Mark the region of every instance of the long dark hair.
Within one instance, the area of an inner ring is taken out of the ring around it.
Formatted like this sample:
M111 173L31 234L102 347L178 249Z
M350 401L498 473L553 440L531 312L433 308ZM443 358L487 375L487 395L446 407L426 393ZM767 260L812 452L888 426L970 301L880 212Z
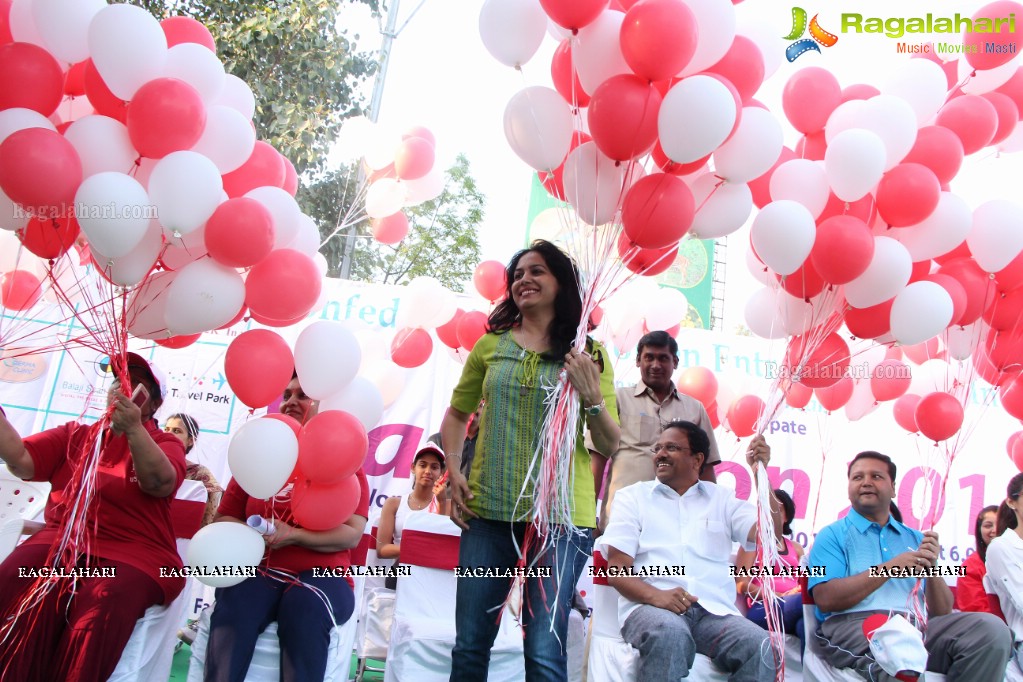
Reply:
M579 283L579 273L574 263L560 248L545 240L535 240L530 247L516 253L506 267L506 291L504 300L493 310L488 319L487 332L498 332L511 329L521 321L521 313L512 298L511 291L516 269L521 258L528 253L534 252L539 254L558 283L558 289L554 302L554 315L547 331L550 347L545 356L549 359L561 359L571 351L582 315L582 300Z
M988 542L983 538L982 529L983 519L989 513L995 513L997 517L998 506L992 505L983 508L977 516L975 523L975 529L974 533L977 551L980 556L982 561L986 562L986 553Z
M998 508L997 529L997 534L1000 535L1007 529L1016 529L1017 525L1016 513L1007 503L1004 499ZM1010 481L1007 487L1007 498L1018 501L1023 493L1023 472L1013 477Z

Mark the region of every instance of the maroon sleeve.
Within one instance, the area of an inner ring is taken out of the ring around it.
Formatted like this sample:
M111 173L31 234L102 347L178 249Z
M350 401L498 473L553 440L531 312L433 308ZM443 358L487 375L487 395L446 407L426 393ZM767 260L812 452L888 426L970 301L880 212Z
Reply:
M367 479L362 468L357 470L356 475L360 483L361 495L359 503L353 515L361 516L368 520L369 516L370 492Z
M218 512L221 515L234 517L243 521L246 519L246 507L249 496L233 478L229 483L222 497Z
M66 462L73 429L79 425L74 422L69 422L63 425L46 430L23 439L26 449L33 460L34 468L33 481L50 481L59 467Z

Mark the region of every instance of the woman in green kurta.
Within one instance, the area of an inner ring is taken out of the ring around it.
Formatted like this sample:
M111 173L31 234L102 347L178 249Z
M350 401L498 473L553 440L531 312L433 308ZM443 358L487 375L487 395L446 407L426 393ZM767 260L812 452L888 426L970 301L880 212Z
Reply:
M619 436L612 370L603 346L588 339L585 353L575 352L573 343L583 315L577 272L571 260L553 244L538 240L528 249L517 253L508 265L506 296L489 317L488 331L471 351L441 428L452 492L452 519L463 528L459 564L464 568L502 570L516 567L532 508L536 473L529 472L545 415L547 393L564 370L581 401L572 472L571 526L555 526L541 556L526 556L526 565L549 569L550 577L527 577L522 612L526 682L567 680L565 650L568 615L577 579L593 546L590 531L595 525L595 492L582 428L587 425L597 451L615 452ZM485 680L492 646L498 629L497 615L511 588L511 577L460 577L456 605L456 643L452 656L452 681ZM460 474L458 464L467 423L481 398L485 399L476 450L468 480Z

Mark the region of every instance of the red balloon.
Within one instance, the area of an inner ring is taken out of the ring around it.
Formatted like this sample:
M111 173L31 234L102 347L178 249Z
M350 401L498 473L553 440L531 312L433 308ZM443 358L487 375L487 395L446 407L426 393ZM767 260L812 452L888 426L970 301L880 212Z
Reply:
M764 78L765 70L763 57L759 48L753 41L744 36L736 35L729 50L722 59L705 71L719 74L731 81L739 93L741 99L744 103L751 99L760 87Z
M944 254L933 257L934 262L942 266L954 260L961 259L972 259L972 254L966 241L964 239L958 246Z
M302 424L296 419L288 415L278 412L269 412L262 418L275 419L284 423L291 428L297 438L301 435ZM304 472L300 476L294 477L297 480L305 480ZM299 468L296 463L296 472L299 473Z
M1007 413L1018 419L1023 419L1023 375L1017 374L1016 376L1002 384L999 388L999 393L1002 406Z
M843 103L848 101L857 100L868 100L881 94L878 88L868 84L853 84L843 89L841 95Z
M945 440L956 434L962 426L964 415L963 408L959 401L950 394L943 392L935 392L921 398L916 407L915 414L916 423L921 433L928 438L935 441Z
M687 163L678 163L667 157L658 140L655 144L651 152L651 158L657 167L663 172L678 176L690 175L703 168L710 158L711 153L695 161Z
M917 365L921 365L928 360L939 358L940 354L938 339L935 337L920 343L901 347L905 357Z
M288 249L280 249L272 252L250 270L245 282L246 294L245 302L251 313L265 316L273 320L288 320L306 315L316 303L321 290L322 280L318 269L310 257L303 253Z
M811 260L807 259L795 272L787 276L775 275L787 293L793 296L807 301L818 294L823 290L826 283L822 276L818 273Z
M958 172L962 164L964 154L963 145L958 136L948 128L940 126L926 126L918 130L917 137L913 147L907 156L903 159L903 163L916 163L921 164L931 169L941 184L946 184L952 181Z
M208 29L200 22L192 18L183 16L174 16L163 19L160 23L166 38L168 48L184 43L194 43L206 47L215 54L217 52L214 38Z
M33 307L42 295L42 285L39 279L32 273L24 270L13 270L0 277L0 303L7 309L17 311L27 310Z
M621 220L624 232L633 243L642 248L655 249L668 247L676 243L688 232L695 214L695 202L692 192L684 182L672 174L654 173L641 178L627 190L621 209Z
M276 328L282 328L291 326L304 319L308 313L289 318L281 319L272 318L262 315L257 311L247 310L244 305L241 311L245 311L250 319L264 326Z
M275 234L273 219L269 211L262 203L247 197L230 199L219 205L207 222L204 233L205 246L211 257L218 262L229 267L240 268L251 267L267 257L273 249Z
M837 79L831 72L819 67L809 67L796 72L790 77L783 90L783 109L787 118L799 132L806 134L822 130L832 112L842 102L842 91Z
M995 108L997 119L997 126L994 134L989 144L994 145L1001 143L1011 135L1015 129L1020 115L1018 108L1012 99L1006 95L996 92L991 92L980 95Z
M558 167L551 171L537 171L537 177L544 188L551 196L562 201L566 200L565 192L563 183L564 161ZM591 141L590 135L582 131L575 131L572 136L572 141L570 147L570 152L583 143Z
M296 169L292 163L288 158L281 155L285 170L285 177L281 186L286 191L294 198L297 194L299 183Z
M735 400L728 409L726 420L729 428L739 437L746 437L755 433L756 425L766 407L764 401L755 395L745 395Z
M559 45L553 55L551 63L551 76L555 88L573 108L582 108L588 106L590 99L589 94L584 91L572 61L571 39L565 38Z
M474 286L481 296L491 302L497 301L505 295L507 275L505 265L495 260L488 260L480 263L476 266L473 276Z
M315 483L309 480L301 480L296 483L292 492L291 505L293 517L300 527L315 531L325 531L335 529L342 525L352 516L359 504L362 492L360 482L356 476L350 476L338 482L328 485Z
M814 392L819 402L829 413L839 409L845 405L852 396L854 385L851 377L844 377L831 386L820 388L815 388Z
M1003 269L994 274L999 292L1006 292L1020 287L1023 283L1023 253L1021 253Z
M12 42L0 46L0 110L15 108L27 108L48 116L55 112L63 96L64 75L61 66L51 54L41 47L27 42Z
M197 342L202 335L200 332L196 334L175 336L163 339L155 339L156 344L166 348L177 349L187 347Z
M390 353L392 361L398 366L406 368L412 368L420 366L428 360L433 350L433 342L429 332L420 328L406 328L397 332L391 343Z
M115 119L125 124L127 120L127 102L114 95L100 75L91 58L85 61L84 83L85 93L89 101L98 114L104 115Z
M879 304L862 309L850 308L846 311L844 319L850 334L857 338L866 339L877 338L890 332L890 314L894 298Z
M968 31L963 33L963 46L974 46L971 50L964 50L963 56L972 67L979 70L987 70L995 68L1012 60L1020 51L1020 42L1014 30L1010 31L1008 18L1014 16L1023 16L1023 6L1010 0L999 0L988 4L978 10L973 16L975 20L980 17L987 18L996 30L992 32ZM995 49L988 51L986 44L993 44Z
M817 161L821 161L825 158L827 143L826 137L823 131L819 131L804 135L797 143L795 147L795 154L799 158Z
M253 189L263 186L283 187L286 177L286 170L283 158L272 146L263 141L257 141L249 158L241 167L222 176L225 191L229 197L233 198L242 196Z
M28 128L11 133L0 145L0 188L13 200L30 212L51 214L55 211L59 214L65 214L73 203L75 193L82 180L82 165L75 148L61 135L53 131L41 128Z
M595 143L602 153L615 161L626 161L637 157L649 151L657 140L658 132L658 114L662 99L660 93L646 81L634 75L618 75L610 78L599 85L592 95L588 111L589 129Z
M190 149L199 139L204 129L206 120L206 108L198 91L188 83L174 78L159 78L148 81L140 87L128 105L127 126L132 145L145 157L159 159L173 152Z
M637 246L630 241L627 235L623 232L619 237L618 245L618 251L624 265L631 271L643 276L656 276L666 271L674 263L678 250L677 244L659 249L644 249Z
M352 475L363 465L368 449L368 437L364 426L355 415L339 410L326 410L315 415L305 423L299 436L299 448L298 465L310 482L327 485L334 484Z
M371 231L375 240L383 244L393 245L398 243L407 236L409 229L409 222L407 217L404 212L400 211L382 218L375 218L371 220Z
M225 353L224 372L229 385L240 401L252 408L266 407L276 398L280 396L291 380L294 370L293 354L287 342L275 332L263 329L252 329L242 333L232 340Z
M435 158L434 145L427 140L417 137L410 137L403 140L395 155L394 166L397 177L403 180L413 180L421 178L428 174L433 167Z
M540 0L541 5L549 17L560 26L576 31L594 21L608 5L609 0Z
M953 313L952 318L953 322L958 319L965 313L967 304L967 295L965 290L958 280L946 275L936 273L925 275L922 279L934 282L942 286L949 295L953 304ZM929 265L929 261L923 264Z
M920 396L913 394L906 394L896 399L893 405L893 415L897 424L910 433L917 433L919 430L916 419L916 409L921 399Z
M717 429L721 424L718 406L716 401L707 406L707 412L711 429Z
M620 29L619 41L622 54L626 62L636 75L650 82L670 78L679 73L691 60L695 53L698 40L697 20L687 5L677 0L638 0L627 11Z
M710 413L710 406L715 402L718 390L718 382L713 372L707 368L699 366L695 366L686 369L679 375L676 385L678 391L699 401Z
M850 361L850 352L847 344L838 334L833 332L824 337L822 341L816 342L820 335L820 329L815 329L804 335L794 336L789 343L786 352L786 368L793 378L798 376L801 383L815 389L833 385L846 375Z
M63 85L63 94L75 97L86 95L85 80L85 75L88 64L87 60L72 65L65 74Z
M785 162L795 159L800 157L793 150L783 146L779 157L767 172L751 181L748 184L753 197L754 204L761 209L772 201L769 188L771 177L776 169Z
M995 283L972 258L958 258L946 262L938 269L938 274L948 275L957 280L963 287L966 293L966 307L964 313L953 323L964 326L970 324L978 319L981 315L987 302L993 299Z
M452 318L444 324L437 327L435 331L439 340L449 348L456 349L460 348L461 344L458 338L457 331L458 323L465 313L464 309L458 308Z
M825 281L836 285L850 282L860 276L870 264L874 251L874 238L868 226L860 219L849 216L834 216L823 221L817 226L816 237L810 255L813 266Z
M971 154L981 149L992 141L998 126L998 117L996 109L989 101L978 95L962 95L946 103L939 111L936 117L936 124L948 128L958 136L962 142L965 154Z
M1009 370L1018 371L1023 362L1023 334L1018 329L1005 332L990 332L982 341L982 345L991 364L998 370Z
M75 242L80 233L80 227L73 213L65 217L47 218L32 217L24 229L18 231L18 235L26 248L38 257L45 259L55 259L66 253Z
M872 392L876 400L883 402L897 399L906 393L909 389L912 377L910 368L903 361L886 359L876 365L872 371L870 382Z
M792 407L798 409L804 408L809 402L813 395L813 390L801 383L793 382L788 384L785 393L785 399L787 404Z
M470 311L463 314L459 319L457 323L456 334L461 347L471 351L475 344L486 333L487 315L480 311Z
M429 142L432 146L436 147L436 139L434 135L430 130L423 126L413 126L402 133L402 140L414 137L421 138Z
M917 224L931 215L937 206L941 191L940 183L934 173L925 165L914 163L901 163L885 173L878 185L875 195L878 213L883 220L893 227L903 227Z

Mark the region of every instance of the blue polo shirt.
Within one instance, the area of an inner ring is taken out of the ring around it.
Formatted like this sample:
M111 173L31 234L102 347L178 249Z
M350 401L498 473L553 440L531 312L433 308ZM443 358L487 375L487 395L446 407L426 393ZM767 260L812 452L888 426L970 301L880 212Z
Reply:
M879 565L907 551L916 551L923 539L923 534L910 528L890 517L884 527L870 521L851 509L846 517L823 528L816 537L809 555L809 566L823 567L825 576L809 577L808 588L812 591L815 586L832 579L852 576ZM891 578L861 602L844 611L825 613L817 609L817 618L822 621L834 613L848 613L872 610L883 610L911 613L910 593L917 578L903 578ZM920 609L924 606L922 589L920 595Z

